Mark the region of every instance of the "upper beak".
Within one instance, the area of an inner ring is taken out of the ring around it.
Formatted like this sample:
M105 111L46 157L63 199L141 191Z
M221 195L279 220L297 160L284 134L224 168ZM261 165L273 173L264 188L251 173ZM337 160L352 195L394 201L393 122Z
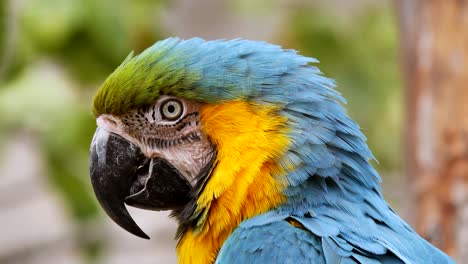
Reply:
M133 178L138 168L146 159L143 153L133 144L121 137L98 127L96 131L91 145L90 158L90 171L91 181L94 191L99 202L107 214L120 226L129 232L142 238L149 239L149 236L142 231L130 216L124 204L125 197L129 196Z
M90 173L92 186L99 202L105 211L116 223L129 232L142 238L150 239L136 224L127 211L125 204L145 209L158 210L176 209L186 204L190 200L192 188L190 184L178 171L175 167L163 158L148 159L137 146L118 135L97 127L91 146L90 157Z

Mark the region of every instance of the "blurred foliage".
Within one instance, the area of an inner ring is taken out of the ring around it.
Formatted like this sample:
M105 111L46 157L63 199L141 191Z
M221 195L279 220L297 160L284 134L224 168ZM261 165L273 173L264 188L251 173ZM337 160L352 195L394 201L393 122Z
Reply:
M132 50L139 52L165 36L160 19L162 8L169 3L161 0L33 0L18 1L0 1L0 56L8 51L11 59L3 65L5 57L0 57L0 77L4 68L4 79L0 81L0 144L19 130L26 130L35 134L40 141L47 167L50 183L61 194L78 226L84 225L102 213L98 208L88 180L88 151L95 125L90 109L93 93L99 85L127 55ZM369 139L371 147L385 169L396 169L399 165L400 143L391 139L399 139L401 116L401 104L400 77L398 73L396 27L389 9L372 9L352 17L352 21L339 20L333 12L317 8L313 5L289 7L289 18L278 41L285 47L298 49L303 54L318 58L321 62L320 67L326 75L337 80L338 88L348 100L351 115L360 123ZM270 1L230 1L233 9L253 16L261 12L270 12ZM87 255L92 257L99 255L101 245L95 242L78 241ZM14 45L7 50L7 39L14 41ZM8 12L10 3L17 12Z
M320 62L319 66L325 75L336 80L339 91L343 93L348 102L347 108L352 116L360 125L364 133L368 138L369 145L380 164L379 169L390 170L399 169L401 162L401 145L400 141L402 109L401 78L398 65L398 44L396 23L391 9L377 8L367 9L351 17L339 18L330 11L306 5L293 8L290 15L290 20L281 40L286 46L299 50L301 54L317 58Z
M0 4L0 32L6 32L6 25L7 17L6 13L7 3L6 1L1 1ZM6 34L0 34L0 56L4 56L4 52L5 46L4 48Z
M115 68L131 50L140 51L160 38L161 30L158 26L157 15L161 6L161 0L152 1L146 0L133 1L129 0L29 0L21 8L18 19L21 33L15 52L14 70L8 76L13 77L25 66L45 56L57 59L64 65L74 79L81 84L95 84Z
M5 13L9 3L19 12L11 12L1 18L0 55L5 51L6 40L15 35L17 39L10 50L12 59L7 66L4 79L0 86L0 145L18 130L26 130L36 134L42 148L44 160L48 163L47 170L49 181L62 196L69 209L69 213L77 223L78 230L87 230L82 227L101 214L88 180L88 160L89 146L95 127L95 122L90 110L92 95L96 88L126 56L131 50L140 51L161 38L161 30L158 26L158 16L162 1L101 0L28 0L23 3L12 1L0 1L0 13ZM83 252L90 257L97 256L101 247L96 241L77 241L83 248ZM11 21L15 22L17 26L4 31Z

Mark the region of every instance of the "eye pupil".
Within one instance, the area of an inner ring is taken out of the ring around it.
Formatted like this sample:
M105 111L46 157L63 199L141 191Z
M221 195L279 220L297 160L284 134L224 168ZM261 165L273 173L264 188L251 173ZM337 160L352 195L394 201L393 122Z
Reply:
M173 105L169 105L167 109L169 113L174 113L175 109L175 106Z

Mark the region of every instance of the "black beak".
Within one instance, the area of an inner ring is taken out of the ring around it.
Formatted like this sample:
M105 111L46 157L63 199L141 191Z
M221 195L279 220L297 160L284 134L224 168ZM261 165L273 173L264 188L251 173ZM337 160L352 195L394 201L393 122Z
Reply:
M130 216L124 204L124 200L129 194L133 176L136 172L138 168L146 159L142 152L137 147L121 137L115 134L100 128L97 128L92 142L90 154L90 171L91 181L94 191L99 202L110 218L127 231L139 237L149 239L149 236L142 231Z
M101 128L97 128L91 145L90 162L90 173L92 186L99 202L106 213L120 226L129 232L142 238L149 239L147 235L141 230L131 217L125 206L124 202L129 205L145 209L160 210L175 209L184 205L190 201L191 184L168 162L162 158L148 159L137 146L118 135L107 131Z

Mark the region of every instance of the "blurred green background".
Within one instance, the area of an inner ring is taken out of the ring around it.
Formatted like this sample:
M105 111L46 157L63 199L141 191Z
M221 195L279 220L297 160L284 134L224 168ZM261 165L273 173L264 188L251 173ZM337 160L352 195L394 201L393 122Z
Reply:
M338 82L338 89L347 98L349 113L361 126L379 163L375 165L384 177L385 194L393 206L399 209L401 198L401 162L402 84L399 70L397 28L392 1L338 0L305 1L191 0L1 0L0 5L0 147L0 223L7 235L0 239L0 263L160 263L175 262L173 234L175 225L159 214L134 212L141 215L138 221L151 230L153 239L149 242L136 240L114 227L98 208L88 180L88 151L95 124L90 109L93 94L106 77L131 51L140 52L158 40L171 36L186 38L197 36L209 39L238 37L273 42L320 60L320 67L325 74Z

